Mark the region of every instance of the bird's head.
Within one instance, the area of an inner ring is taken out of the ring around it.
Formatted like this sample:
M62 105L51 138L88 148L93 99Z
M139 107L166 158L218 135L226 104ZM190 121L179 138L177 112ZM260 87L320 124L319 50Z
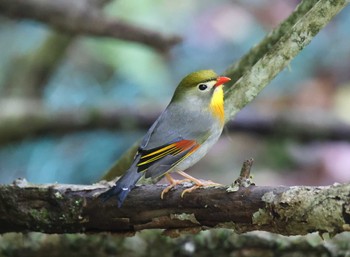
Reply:
M224 99L223 84L231 80L230 78L217 75L214 71L210 70L202 70L195 72L191 73L184 78L180 83L176 89L173 97L172 102L183 103L189 104L188 108L193 108L197 107L202 108L205 110L209 109L213 115L219 119L224 124Z

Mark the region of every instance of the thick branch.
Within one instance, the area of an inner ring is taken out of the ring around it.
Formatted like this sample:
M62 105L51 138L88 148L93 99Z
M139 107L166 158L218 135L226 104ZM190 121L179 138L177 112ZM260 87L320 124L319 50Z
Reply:
M314 231L338 233L349 229L350 217L350 185L337 185L329 187L253 187L243 188L235 192L227 192L225 188L199 189L181 198L180 193L183 188L170 192L163 201L158 198L164 186L142 186L133 190L122 208L118 209L113 199L105 203L93 197L106 189L104 186L70 186L54 185L41 187L20 183L16 185L0 186L0 232L29 230L56 233L88 231L97 231L132 232L150 228L167 229L170 234L175 229L191 229L195 231L210 227L219 227L234 228L238 233L259 229L288 235L303 234ZM237 82L234 87L226 91L226 111L228 119L233 117L239 110L256 96L290 61L297 54L302 50L328 21L346 5L346 1L319 0L291 26L282 33L279 38L253 66ZM0 9L5 2L14 9L10 12L16 15L26 15L22 12L16 12L16 6L29 1L0 1ZM85 19L73 15L69 21L70 31L76 32L75 23ZM86 22L90 28L84 32L95 31L100 25ZM87 12L88 17L93 18L100 17L94 12ZM62 24L54 20L56 16L52 16L55 26L63 28ZM40 14L38 20L49 19L46 15ZM106 18L105 22L113 28L111 20ZM31 13L30 9L27 5L26 12ZM228 70L227 74L231 75L233 70ZM11 9L5 9L8 15Z
M163 256L166 251L167 256L188 257L232 256L249 257L256 256L265 257L269 256L288 257L337 257L346 256L349 251L350 233L344 233L340 234L335 237L322 240L320 236L315 233L304 236L295 236L291 237L257 231L243 234L237 234L231 231L222 229L217 229L185 237L174 238L170 240L163 235L159 230L139 232L134 237L121 237L106 233L96 234L73 234L52 235L37 233L10 233L0 236L0 244L2 252L8 254L4 256L23 256L48 257L48 249L56 256L66 256L68 252L70 256L94 256L105 257L113 255L138 257L151 256Z
M111 17L107 17L104 12L93 5L89 5L89 2L85 0L58 0L54 1L46 0L0 0L0 13L10 17L32 19L46 23L56 28L69 33L78 34L83 34L106 37L111 37L123 40L137 42L147 45L161 51L166 51L175 44L179 43L180 38L176 36L166 36L162 35L157 32L135 26L116 19Z
M141 186L134 189L130 194L122 208L118 209L115 201L102 202L97 196L107 188L103 185L85 186L59 185L58 184L41 186L28 184L24 181L19 181L14 185L0 186L0 232L19 231L39 231L47 233L60 233L97 231L132 232L153 228L166 229L171 233L178 229L197 231L204 229L216 227L231 228L240 233L253 230L262 230L274 232L286 235L305 234L314 231L327 232L334 234L349 229L350 217L350 184L336 185L325 187L254 187L242 188L235 192L227 192L227 187L199 189L180 198L182 187L168 193L163 201L159 196L165 186Z

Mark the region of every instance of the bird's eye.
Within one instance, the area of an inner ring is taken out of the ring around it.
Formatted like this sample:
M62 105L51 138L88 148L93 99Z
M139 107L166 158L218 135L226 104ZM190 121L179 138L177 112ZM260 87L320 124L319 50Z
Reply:
M205 84L199 84L198 86L199 90L203 91L207 89L207 85Z

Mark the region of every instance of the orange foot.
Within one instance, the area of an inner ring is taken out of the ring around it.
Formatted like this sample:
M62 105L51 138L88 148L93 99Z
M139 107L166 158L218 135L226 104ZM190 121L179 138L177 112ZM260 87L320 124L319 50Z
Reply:
M164 189L161 193L161 199L165 198L164 197L164 194L168 193L171 189L177 185L181 184L182 183L191 181L189 179L177 180L173 178L168 174L165 175L165 176L168 181L169 181L170 185Z
M168 180L170 183L170 185L162 191L161 195L161 199L163 199L165 193L169 192L173 187L184 182L192 182L194 185L191 187L187 189L183 190L182 194L181 192L181 197L183 197L185 193L189 193L201 187L220 186L221 186L221 184L210 181L202 181L191 176L184 172L180 171L176 172L187 179L180 180L176 180L174 179L168 174L165 175Z

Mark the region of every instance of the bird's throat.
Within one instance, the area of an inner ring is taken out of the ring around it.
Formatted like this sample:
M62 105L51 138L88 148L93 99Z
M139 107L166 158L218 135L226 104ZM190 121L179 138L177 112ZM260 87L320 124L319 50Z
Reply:
M224 96L223 87L221 86L217 86L219 87L216 87L213 93L210 104L210 108L213 114L216 118L218 118L222 125L224 125L225 116L224 109Z

